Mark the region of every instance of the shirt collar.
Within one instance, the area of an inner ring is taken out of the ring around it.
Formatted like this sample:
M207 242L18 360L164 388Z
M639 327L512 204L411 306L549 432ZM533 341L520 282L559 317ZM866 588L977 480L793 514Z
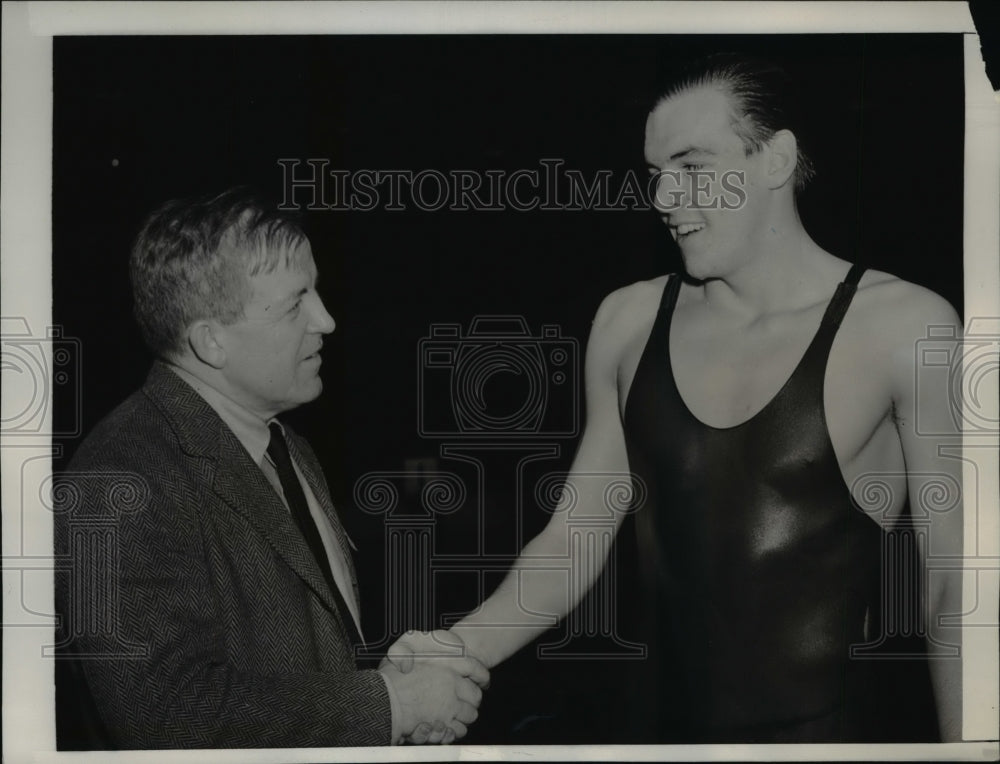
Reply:
M256 464L261 465L270 440L269 422L278 420L264 421L257 415L240 405L180 366L168 363L169 368L194 389L219 416L230 429L249 454Z

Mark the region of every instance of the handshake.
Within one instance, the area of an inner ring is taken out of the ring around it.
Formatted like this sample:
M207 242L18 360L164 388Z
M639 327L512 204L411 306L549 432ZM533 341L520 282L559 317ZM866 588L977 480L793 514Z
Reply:
M411 743L451 743L465 736L468 728L478 717L478 708L490 679L489 671L480 661L468 655L463 640L452 632L440 630L432 632L407 632L394 643L378 668L386 679L392 701L392 744Z

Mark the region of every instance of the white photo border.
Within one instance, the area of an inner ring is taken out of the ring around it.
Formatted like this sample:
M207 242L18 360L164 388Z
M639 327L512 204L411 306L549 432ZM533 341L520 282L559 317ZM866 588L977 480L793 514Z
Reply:
M3 4L2 135L2 241L2 315L24 316L32 327L51 326L52 38L68 34L227 34L614 33L618 34L940 32L964 34L966 91L964 260L966 316L1000 316L1000 213L1000 106L987 81L971 16L964 3L818 3L524 2L170 3L52 2ZM47 512L29 513L31 528L24 527L18 478L25 462L51 454L51 440L42 438L2 442L4 628L3 651L3 710L4 758L8 761L194 761L231 762L501 760L536 758L551 760L694 760L913 759L988 760L997 758L998 642L996 628L967 629L964 639L964 738L983 742L929 746L804 745L800 746L549 746L523 749L499 746L386 749L333 749L237 751L55 753L53 663L40 658L42 645L50 641L51 631L42 625L53 611L52 579L43 548L25 548L24 538L51 539L51 518ZM966 612L973 608L975 595L996 605L1000 591L997 458L1000 440L994 439L984 448L970 449L967 482L975 469L987 482L978 491L979 511L967 510L965 518L980 517L979 528L967 527L966 545L978 550L975 579L966 589ZM4 413L18 393L18 380L5 373L3 383ZM13 615L31 611L39 619L34 628L11 628Z

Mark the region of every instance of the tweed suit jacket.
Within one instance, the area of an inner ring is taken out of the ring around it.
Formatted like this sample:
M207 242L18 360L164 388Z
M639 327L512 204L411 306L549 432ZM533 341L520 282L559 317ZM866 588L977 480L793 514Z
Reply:
M384 679L377 671L357 669L344 621L320 570L280 498L232 432L199 395L165 365L156 362L144 386L104 419L84 442L56 486L56 553L67 569L56 577L60 648L78 670L113 747L130 748L356 746L389 744L391 733L390 701ZM319 464L306 442L286 428L290 451L329 518L349 566L351 558ZM349 575L358 594L353 566Z

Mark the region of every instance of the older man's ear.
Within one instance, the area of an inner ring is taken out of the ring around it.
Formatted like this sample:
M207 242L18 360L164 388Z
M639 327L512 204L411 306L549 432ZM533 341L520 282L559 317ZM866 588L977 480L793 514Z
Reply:
M194 357L199 361L215 369L221 369L226 363L226 353L219 341L217 334L217 327L213 322L206 320L200 320L192 323L187 332L188 345Z

